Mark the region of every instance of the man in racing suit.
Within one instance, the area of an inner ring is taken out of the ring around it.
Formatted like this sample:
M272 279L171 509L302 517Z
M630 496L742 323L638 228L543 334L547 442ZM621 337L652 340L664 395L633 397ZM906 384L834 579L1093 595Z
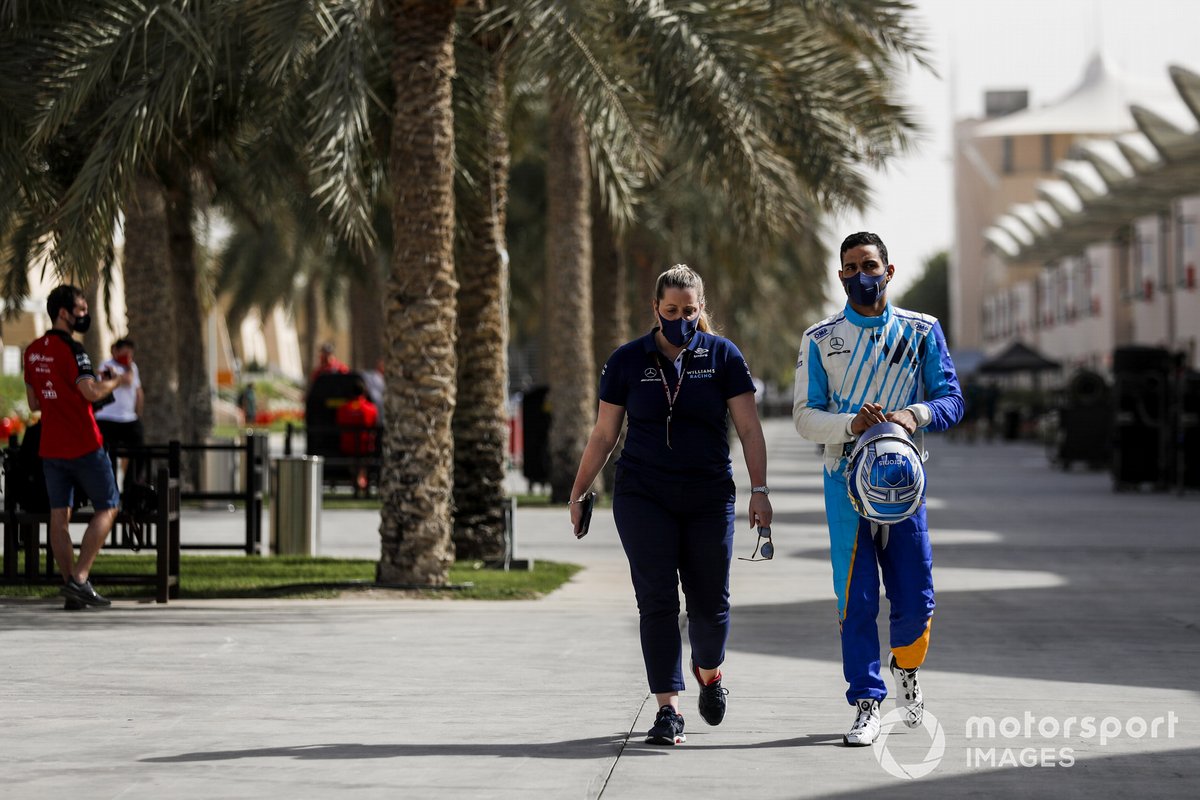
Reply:
M923 701L915 676L927 653L934 599L931 571L932 561L924 504L912 517L891 526L878 526L860 517L850 505L845 474L848 458L859 434L884 420L897 423L914 436L919 429L942 431L960 421L963 411L962 394L942 331L935 317L890 306L885 290L895 271L882 240L874 233L855 233L841 243L839 275L849 299L844 310L810 327L803 336L795 375L793 417L799 435L824 446L824 492L841 635L844 675L849 685L847 700L856 707L856 722L844 739L847 745L870 745L879 734L879 703L888 695L880 673L881 661L877 625L880 571L891 606L890 625L891 670L905 699L907 725L921 724Z

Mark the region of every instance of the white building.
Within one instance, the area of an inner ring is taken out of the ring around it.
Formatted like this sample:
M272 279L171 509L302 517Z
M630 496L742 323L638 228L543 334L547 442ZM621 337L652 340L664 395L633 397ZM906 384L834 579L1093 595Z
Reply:
M971 128L974 140L1008 140L1001 150L1014 151L1032 136L1043 140L1047 160L1062 135L1071 139L1065 156L1046 165L1022 197L1012 197L983 230L960 228L955 318L979 319L978 346L991 354L1020 340L1067 366L1110 371L1112 349L1134 343L1185 351L1191 368L1200 368L1200 290L1196 289L1197 225L1200 213L1200 76L1181 67L1170 68L1170 94L1124 82L1103 60L1095 60L1079 87L1055 106L1015 114ZM971 252L972 235L984 240L983 254ZM976 345L968 335L960 347Z

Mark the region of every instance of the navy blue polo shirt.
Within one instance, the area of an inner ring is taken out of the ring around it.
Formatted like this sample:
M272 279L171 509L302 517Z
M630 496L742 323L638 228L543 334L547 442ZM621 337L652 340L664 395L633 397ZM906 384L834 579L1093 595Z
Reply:
M601 373L599 397L602 401L625 408L629 426L619 465L624 468L655 473L670 478L709 478L732 474L728 440L728 399L755 390L748 365L740 351L731 341L711 333L695 332L683 355L683 381L681 387L674 363L658 351L653 332L622 346L610 356ZM670 449L667 442L668 388L673 395L679 385L670 424Z

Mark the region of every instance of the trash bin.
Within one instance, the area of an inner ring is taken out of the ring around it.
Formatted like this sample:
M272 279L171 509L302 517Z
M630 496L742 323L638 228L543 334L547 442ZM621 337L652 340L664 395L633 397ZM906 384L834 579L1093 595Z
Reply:
M272 470L270 552L275 555L315 555L320 540L320 519L323 470L323 458L316 456L285 456L275 460Z

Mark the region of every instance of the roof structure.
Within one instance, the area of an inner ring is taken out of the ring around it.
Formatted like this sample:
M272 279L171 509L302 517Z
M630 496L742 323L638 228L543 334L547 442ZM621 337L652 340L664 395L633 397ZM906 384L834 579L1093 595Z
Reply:
M978 367L978 372L988 374L1036 373L1061 369L1061 364L1044 356L1039 352L1019 341L1015 341L1002 352L993 357L982 362Z
M1088 62L1082 80L1063 97L1047 106L1019 111L981 124L973 133L978 137L994 137L1068 133L1088 135L1109 135L1135 130L1137 126L1129 108L1136 103L1147 106L1177 124L1185 122L1186 110L1169 85L1147 83L1130 79L1105 56L1097 54Z
M1156 97L1133 97L1123 111L1137 128L1108 132L1113 135L1082 140L1055 168L1057 179L1038 183L1038 202L1017 205L998 217L983 234L988 245L1005 259L1016 261L1050 261L1077 253L1090 244L1112 238L1113 231L1137 218L1164 209L1175 198L1200 193L1200 75L1179 65L1168 69L1175 93L1174 112L1162 111L1173 106ZM1093 61L1082 85L1064 99L1065 108L1051 108L1017 114L982 125L976 131L981 135L1013 135L1025 125L1032 133L1035 119L1040 120L1041 132L1087 132L1085 126L1071 128L1066 120L1085 112L1091 103L1119 96L1111 86L1105 87L1109 72L1103 61ZM1110 112L1097 115L1111 122L1117 118ZM999 123L1014 122L1006 128ZM1060 123L1065 127L1049 130Z

